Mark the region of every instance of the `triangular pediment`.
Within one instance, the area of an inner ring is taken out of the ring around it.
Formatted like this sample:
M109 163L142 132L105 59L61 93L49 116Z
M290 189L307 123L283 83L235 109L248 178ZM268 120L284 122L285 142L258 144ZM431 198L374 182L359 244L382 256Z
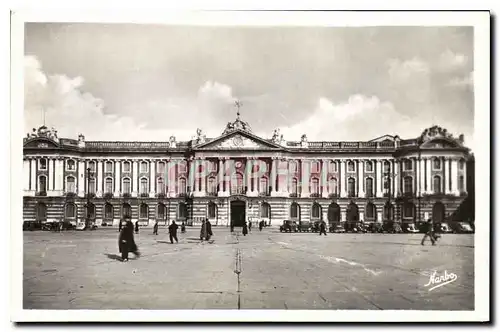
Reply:
M193 148L199 150L279 150L284 148L281 146L244 131L237 130L233 132L226 135L221 136L209 142L198 145Z

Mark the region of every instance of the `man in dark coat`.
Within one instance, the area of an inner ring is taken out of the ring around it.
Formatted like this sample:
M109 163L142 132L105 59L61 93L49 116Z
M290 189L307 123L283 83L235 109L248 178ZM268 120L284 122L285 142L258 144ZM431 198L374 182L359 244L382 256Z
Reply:
M429 237L431 241L432 245L435 245L436 239L435 240L433 225L431 219L429 219L425 225L426 229L426 232L423 238L422 237L421 245L424 245L426 238Z
M259 231L263 231L262 230L264 226L264 222L262 219L259 223Z
M326 236L327 235L326 230L326 222L322 220L320 223L319 228L320 232L319 233L320 237L323 233Z
M173 245L173 243L174 238L177 244L178 243L177 232L178 226L175 222L174 219L171 224L168 229L169 229L169 235L170 241Z
M213 234L211 224L209 220L207 218L205 223L206 231L206 241L209 241L211 237Z
M138 221L136 221L135 226L135 233L138 234L139 232L139 225Z
M242 232L245 237L248 233L248 228L247 223L248 222L244 221L242 231Z
M121 232L123 224L121 219L119 222L119 232Z
M155 221L155 223L153 229L153 235L158 235L158 221Z
M181 227L181 233L185 233L186 231L186 229L185 222L182 222Z
M252 224L251 220L250 222L249 220L248 227L248 231L251 232Z
M120 233L119 238L119 250L121 254L122 258L124 262L128 261L128 252L133 252L138 258L140 255L140 253L136 244L135 244L133 232L134 232L134 225L129 219L125 224Z

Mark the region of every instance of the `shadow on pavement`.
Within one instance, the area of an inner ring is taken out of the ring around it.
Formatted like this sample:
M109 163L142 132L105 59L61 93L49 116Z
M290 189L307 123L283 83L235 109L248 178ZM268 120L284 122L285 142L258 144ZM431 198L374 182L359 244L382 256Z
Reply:
M104 254L110 259L119 261L123 260L121 258L121 256L114 254Z

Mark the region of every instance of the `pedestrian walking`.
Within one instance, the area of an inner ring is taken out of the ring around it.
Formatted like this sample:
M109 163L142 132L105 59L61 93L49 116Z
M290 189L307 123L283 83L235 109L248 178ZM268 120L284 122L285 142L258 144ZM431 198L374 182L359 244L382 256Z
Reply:
M177 244L178 243L177 232L178 226L175 222L175 220L172 220L172 222L170 226L168 227L169 231L169 235L170 241L173 245L173 240L175 240Z
M259 231L262 231L263 227L263 223L265 223L261 220L259 223Z
M139 225L138 221L136 221L135 226L135 233L138 234L139 232Z
M252 225L252 221L249 221L248 226L248 231L251 232Z
M248 233L248 228L246 220L245 222L244 220L242 232L245 237Z
M181 233L185 233L186 231L186 227L184 222L182 222L181 227Z
M158 224L158 221L156 221L153 228L153 235L158 235L158 226L159 228Z
M319 228L319 232L320 237L323 233L325 236L327 235L326 230L326 223L323 219L320 223Z
M230 232L233 233L234 231L234 225L232 221L231 220L230 227Z
M428 237L430 238L432 245L435 245L436 240L435 237L434 232L434 228L431 219L428 219L427 223L425 225L426 228L424 237L422 238L421 245L424 245L425 241L427 238Z
M119 236L119 249L123 263L128 261L128 253L133 252L136 257L140 256L139 250L134 240L134 226L132 222L128 219L123 226Z
M209 241L213 234L212 230L212 226L209 220L207 218L205 223L206 233L206 241Z

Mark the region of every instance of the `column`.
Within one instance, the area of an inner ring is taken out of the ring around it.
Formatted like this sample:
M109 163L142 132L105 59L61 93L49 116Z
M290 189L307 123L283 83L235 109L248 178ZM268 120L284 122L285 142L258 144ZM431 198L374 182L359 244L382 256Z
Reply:
M340 188L340 197L346 197L347 195L346 187L347 189L346 182L346 160L341 160L340 163ZM345 212L342 212L344 216L343 219L345 222Z
M173 160L169 159L167 161L167 166L166 173L167 171L166 177L168 180L168 197L175 197L176 195L177 177L176 179L177 164L177 160Z
M149 170L150 174L149 189L149 197L155 197L156 191L156 164L157 160L153 160L155 159L149 161Z
M132 197L137 197L139 192L139 186L138 167L138 161L136 160L135 159L132 163L132 173L131 177L132 187Z
M365 182L364 177L364 166L365 164L363 160L358 160L358 197L365 197L364 182ZM363 220L363 218L359 219L362 220Z
M252 195L255 196L257 196L259 191L258 190L258 174L260 173L255 172L254 168L258 163L258 161L256 157L254 157L251 162L251 175L250 186L254 185L253 186ZM251 191L251 186L250 189Z
M458 160L456 159L452 159L451 162L451 170L452 190L452 194L456 196L460 195L459 194L458 187Z
M415 180L416 178L415 185L415 192L417 196L421 195L420 188L420 161L417 157L414 162L415 166Z
M199 176L201 179L201 186L200 191L202 196L205 196L207 191L206 187L208 179L207 175L208 173L208 161L205 159L200 160L200 162L202 166L201 171L199 175Z
M30 161L27 159L23 159L23 189L25 192L30 190Z
M252 177L251 179L252 163L252 157L247 157L245 165L245 185L247 188L247 190L245 194L250 194L251 190L251 185Z
M394 182L394 186L395 186L394 190L391 194L391 196L395 197L400 196L402 192L401 188L401 184L400 167L401 164L399 160L396 160L393 166L394 178L390 179L391 182Z
M277 194L276 182L277 178L277 162L278 162L276 157L273 157L272 159L271 176L270 180L272 189L271 196L276 196Z
M57 191L57 195L62 195L63 187L64 176L63 161L60 157L55 160L55 186L56 187L53 189Z
M447 195L451 194L450 189L449 183L450 177L450 160L449 158L445 158L444 162L443 179L444 184L445 188L444 189L444 193Z
M114 164L114 197L119 197L120 195L121 189L120 191L121 185L121 176L120 172L121 168L121 162L122 161L114 159L116 160L113 160Z
M385 173L383 177L383 168L382 161L380 160L375 160L374 163L376 167L375 166L376 176L376 197L383 197L383 184L385 177ZM380 220L382 219L377 219Z
M97 183L96 193L97 197L101 197L103 192L102 190L103 186L103 175L104 167L103 162L102 160L98 160L96 163Z
M285 163L285 165L280 167L279 171L281 174L281 178L282 180L280 184L280 188L279 189L282 196L287 197L289 196L289 166L288 159L286 159L281 162Z
M309 191L310 170L310 164L309 160L303 159L301 161L301 182L300 180L301 186L301 197L309 197L310 189Z
M30 190L35 192L37 187L36 186L37 181L36 174L37 161L35 158L31 158L30 166L31 180L30 186Z
M77 183L78 187L77 192L78 192L78 196L83 197L85 194L86 171L85 168L85 162L80 160L80 161L76 162L78 163L78 168Z
M432 159L428 158L425 160L426 164L426 170L427 188L427 193L432 193L433 191L431 177L431 160Z
M421 158L419 162L420 171L419 172L420 182L419 180L420 186L420 195L424 194L425 192L425 160Z
M218 196L222 196L222 195L224 192L224 188L223 184L224 180L224 163L223 158L220 158L219 156L218 176Z
M346 222L346 212L345 210L341 210L341 222ZM344 161L341 162L344 163Z
M320 162L322 162L321 167L321 171L320 188L322 195L323 198L327 198L329 193L328 192L328 181L327 177L328 173L328 160L324 159ZM328 219L323 219L326 220Z
M54 169L53 165L52 160L51 158L47 158L47 196L51 196L53 195L52 191L53 187Z

